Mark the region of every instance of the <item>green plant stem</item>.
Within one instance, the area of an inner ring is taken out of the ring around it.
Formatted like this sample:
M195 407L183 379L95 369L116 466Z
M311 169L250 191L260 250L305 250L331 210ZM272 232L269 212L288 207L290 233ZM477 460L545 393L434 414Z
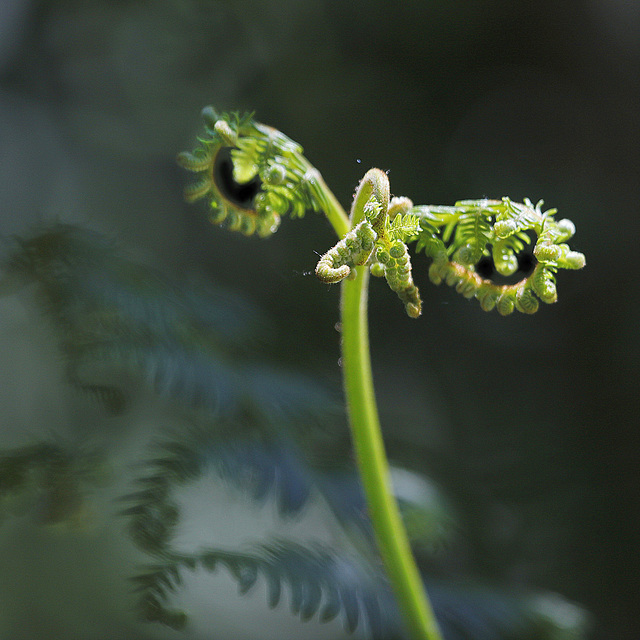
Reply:
M389 579L410 636L414 640L441 640L440 632L411 551L410 544L390 484L389 466L387 460L377 410L370 357L367 310L369 271L366 266L356 268L356 279L343 281L341 297L342 362L346 402L356 458L378 547ZM340 239L359 221L365 201L377 185L366 183L357 192L350 221L331 192L327 189L327 196L333 210L325 213Z
M351 225L348 217L336 197L326 184L321 174L306 160L305 165L308 172L312 172L317 183L324 195L326 201L329 205L328 209L324 211L325 216L332 226L336 233L339 239L344 237L350 231Z
M412 554L408 538L395 500L390 489L389 469L381 433L375 397L370 359L368 332L367 307L369 274L367 267L358 267L356 280L344 280L342 287L341 314L343 375L354 448L365 493L369 512L381 556L411 638L418 640L440 640L441 636Z

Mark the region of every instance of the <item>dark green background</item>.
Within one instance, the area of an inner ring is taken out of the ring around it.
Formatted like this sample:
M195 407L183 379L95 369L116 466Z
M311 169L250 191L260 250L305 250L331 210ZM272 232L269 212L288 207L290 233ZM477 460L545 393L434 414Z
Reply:
M640 588L640 437L638 427L638 329L637 262L640 147L640 8L635 2L596 0L521 0L364 2L319 0L263 2L40 0L4 0L0 9L0 221L2 234L22 233L55 218L103 229L170 274L196 271L253 299L267 316L263 353L338 389L337 289L321 285L309 272L334 239L325 220L284 221L278 235L266 241L233 236L208 225L200 207L185 206L180 195L187 176L174 165L175 152L192 146L201 126L199 110L208 103L222 110L249 110L298 141L345 206L364 170L375 165L389 172L392 192L420 203L445 204L479 196L541 199L577 224L573 247L588 256L585 271L559 273L559 303L531 316L486 314L447 288L429 284L425 257L414 258L414 274L424 296L424 317L409 321L396 297L376 280L371 289L371 338L380 405L391 457L438 480L460 513L464 537L459 549L461 565L488 579L555 590L583 604L596 615L595 639L638 639Z

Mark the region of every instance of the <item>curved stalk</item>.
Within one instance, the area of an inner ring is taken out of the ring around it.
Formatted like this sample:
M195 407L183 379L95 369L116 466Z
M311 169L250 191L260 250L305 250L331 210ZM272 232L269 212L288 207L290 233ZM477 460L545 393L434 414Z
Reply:
M356 279L343 281L341 306L343 374L349 418L356 457L378 546L391 584L411 638L418 640L440 640L441 636L430 604L426 596L420 576L414 561L406 532L390 487L389 469L381 433L375 397L369 351L367 308L369 274L367 267L358 267Z
M326 184L320 172L304 158L304 165L308 173L312 175L324 197L324 199L329 206L324 210L324 214L332 226L338 237L341 238L349 231L351 227L349 219L336 197Z
M379 421L371 368L367 310L369 271L366 266L356 268L356 279L343 281L341 292L342 361L346 402L356 459L378 548L405 624L412 640L441 640L441 634L413 557L408 538L390 484L389 470ZM364 205L373 192L384 201L386 175L373 169L365 177L355 195L350 221L331 192L327 189L333 211L325 212L340 239L362 218ZM385 196L388 202L388 185Z

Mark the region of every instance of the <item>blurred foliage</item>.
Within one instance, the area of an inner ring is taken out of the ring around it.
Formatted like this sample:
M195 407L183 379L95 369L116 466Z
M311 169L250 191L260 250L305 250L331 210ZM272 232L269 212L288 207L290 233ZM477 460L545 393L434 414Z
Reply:
M35 283L37 301L57 329L69 381L80 388L95 393L111 411L123 411L128 391L141 382L155 393L188 409L215 418L218 423L249 421L267 429L295 428L301 422L314 427L302 433L307 443L311 434L337 420L342 412L337 399L300 374L292 374L259 364L251 350L260 316L254 307L235 296L199 282L175 284L157 271L119 255L113 243L97 232L65 224L57 224L28 239L17 239L18 250L8 255L4 264L2 284L7 293Z
M86 515L86 500L84 494L91 485L102 484L107 480L107 474L100 456L95 452L73 451L75 447L53 442L37 444L10 451L4 451L0 457L0 521L9 515L18 515L28 511L37 512L40 523L56 525L83 526Z

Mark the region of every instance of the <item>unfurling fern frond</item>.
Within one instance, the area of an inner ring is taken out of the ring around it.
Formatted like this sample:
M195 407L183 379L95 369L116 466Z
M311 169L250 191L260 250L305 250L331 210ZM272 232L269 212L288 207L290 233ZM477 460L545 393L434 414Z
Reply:
M421 301L418 289L415 285L412 277L410 260L407 246L400 240L395 240L387 247L378 245L376 256L377 260L383 267L383 274L392 290L396 292L402 302L409 317L416 318L421 315Z
M422 230L418 238L418 250L422 249L433 261L428 275L435 284L445 282L467 298L476 297L485 311L496 308L501 315L507 315L516 310L527 314L534 313L539 307L538 301L552 303L556 301L555 274L559 268L578 269L585 265L584 255L570 250L565 241L573 235L575 228L569 220L554 221L555 210L541 211L542 200L534 206L527 198L524 203L516 203L505 197L501 200L472 200L460 201L453 207L416 206L411 211L420 218ZM518 257L531 241L531 233L536 239L533 254L534 268L519 281L512 284L499 284L483 274L482 260L492 260L496 272L502 276L511 276L521 269Z
M322 256L317 264L315 273L320 280L330 284L354 276L353 267L364 264L368 261L374 247L377 235L369 221L363 220L333 247Z
M378 169L370 169L361 181L355 194L351 213L353 228L330 250L319 260L315 274L322 280L329 283L339 282L345 278L357 276L352 267L369 264L374 275L385 277L391 289L396 292L409 316L415 318L421 314L421 298L412 278L411 263L405 242L417 239L420 228L419 217L406 213L413 203L407 198L394 198L390 200L388 179L385 173Z
M277 230L282 216L301 217L308 211L326 211L329 207L326 188L319 173L302 155L302 147L277 130L255 121L250 114L218 114L211 106L203 109L206 136L200 139L200 145L194 152L181 152L177 158L178 165L199 175L196 181L185 189L185 199L189 202L207 198L210 208L209 218L213 224L223 224L229 229L248 235L255 233L265 238Z
M356 453L369 500L369 512L386 567L412 638L441 638L428 602L420 596L420 585L398 511L383 496L388 474L384 457L369 454L380 438L368 357L365 304L368 272L384 277L403 303L408 316L417 317L421 314L421 299L413 278L407 243L415 242L433 260L428 275L436 285L444 281L467 298L476 297L485 311L495 308L504 316L516 310L534 314L541 300L547 304L556 300L555 275L559 268L582 268L585 256L570 250L565 241L574 233L568 221L554 222L553 211L542 212L539 205L513 203L510 199L461 201L452 207L415 207L408 198L391 198L388 177L379 169L368 170L356 190L348 219L321 179L301 155L301 149L284 136L249 119L244 126L229 116L219 116L210 108L204 112L210 137L199 151L179 157L181 164L201 177L186 193L188 201L210 196L214 222L224 222L231 229L268 236L284 214L299 218L308 208L324 212L338 235L338 242L321 257L315 272L323 282L335 283L348 279L342 286L342 316L345 381ZM327 591L331 613L344 610L349 629L355 628L359 614L358 597L370 584L336 588L340 575L326 582L318 567L317 548L291 552L291 542L283 546L264 545L252 554L214 549L187 555L172 554L169 548L161 550L167 570L156 567L145 577L154 616L164 606L156 597L167 599L163 584L171 586L183 567L212 569L221 562L230 570L244 593L262 573L269 584L271 602L279 601L283 581L291 587L294 610L305 618L314 615ZM545 633L531 632L520 608L514 616L516 624L490 612L486 615L481 601L464 597L460 608L441 601L435 611L448 638L514 638L519 635L544 637ZM382 626L378 596L389 591L383 575L379 578L376 597L366 599L371 631L375 635ZM506 278L521 270L525 276L518 282L498 285L491 277L493 271ZM520 259L520 253L536 237L532 258ZM322 567L333 566L330 557L323 556ZM288 570L295 559L297 574ZM268 473L261 476L270 487ZM498 611L504 601L498 598Z
M512 202L508 197L501 200L463 200L451 207L439 206L413 206L408 198L396 198L392 206L388 196L388 180L383 172L373 169L365 175L354 198L352 213L361 205L361 214L376 233L375 250L369 259L372 275L386 277L388 283L403 302L408 315L415 318L421 314L420 294L413 280L407 244L417 240L417 247L434 260L428 272L431 281L439 285L443 280L466 298L478 298L484 311L496 308L501 315L508 315L516 310L529 315L539 308L539 300L548 303L556 301L554 275L559 268L579 269L585 264L584 254L570 250L565 241L574 233L574 227L569 220L553 221L554 210L542 213L540 202L534 207L528 199L522 204ZM320 260L316 273L325 282L336 282L353 275L354 262L344 247L346 238L360 228L361 223ZM519 281L512 284L498 284L485 275L483 262L492 263L499 276L510 277L523 267L518 257L531 242L530 234L535 234L536 242L533 252L537 265Z

